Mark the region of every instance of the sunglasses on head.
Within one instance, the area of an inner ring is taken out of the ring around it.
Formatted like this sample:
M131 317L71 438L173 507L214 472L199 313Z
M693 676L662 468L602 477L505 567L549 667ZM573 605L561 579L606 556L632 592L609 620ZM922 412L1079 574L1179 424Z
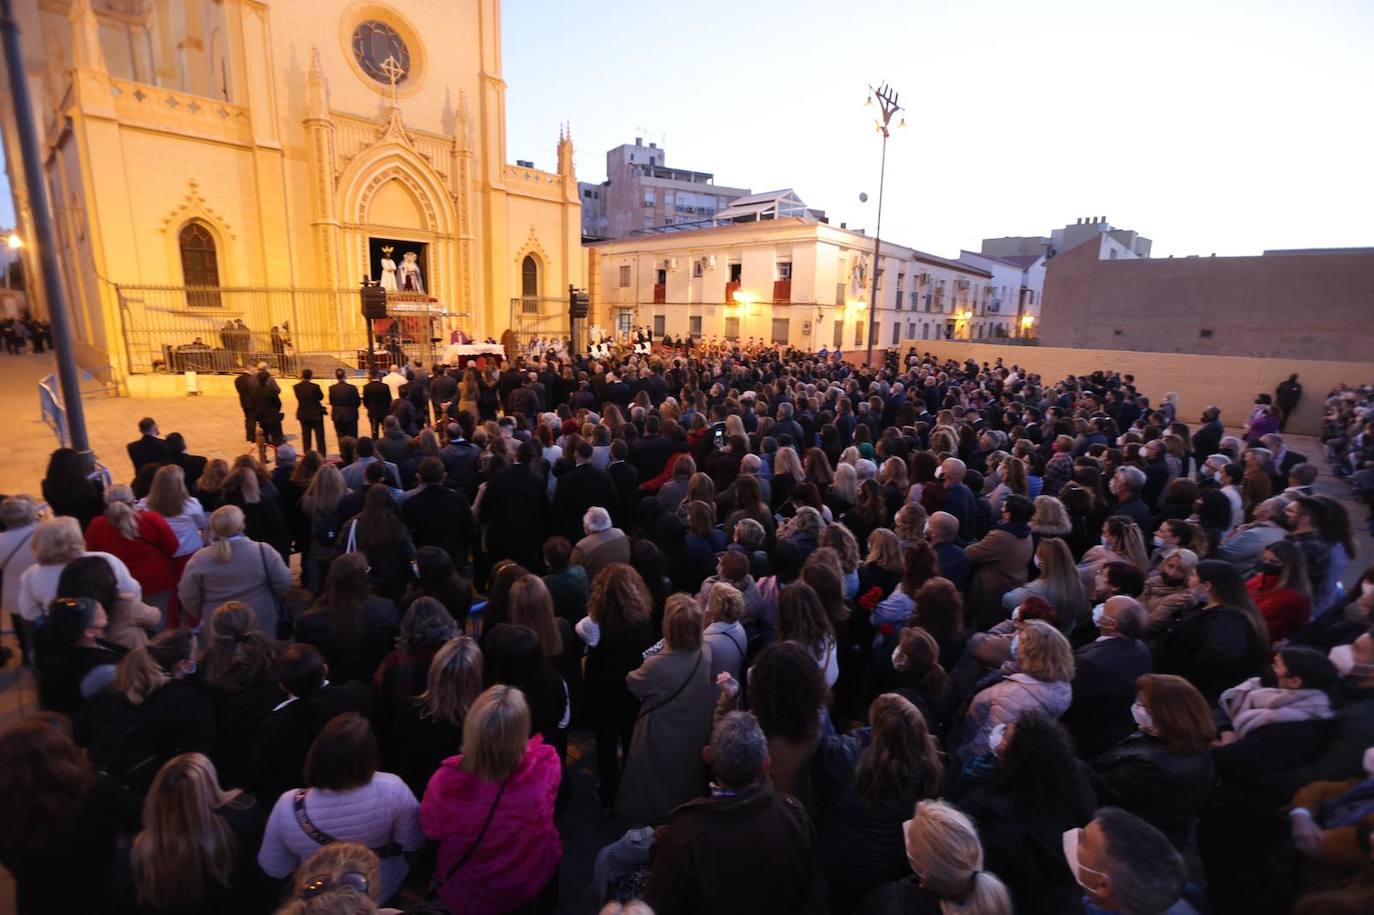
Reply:
M337 879L333 879L327 874L318 875L309 879L302 887L299 894L300 899L311 899L337 888L350 888L363 895L367 895L370 888L370 882L367 876L361 872L347 871L338 875Z

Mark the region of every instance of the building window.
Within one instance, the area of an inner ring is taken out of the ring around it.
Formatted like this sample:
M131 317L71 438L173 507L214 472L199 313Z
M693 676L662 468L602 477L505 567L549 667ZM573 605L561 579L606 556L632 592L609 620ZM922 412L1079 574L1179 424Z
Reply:
M526 255L522 261L521 280L522 297L528 302L533 301L537 302L539 295L539 284L538 265L533 255ZM530 310L527 303L526 310Z
M740 332L740 319L737 317L726 317L724 323L724 338L731 340L738 340Z
M856 347L864 345L864 335L865 323L861 320L857 320L855 324L855 329L854 344Z
M352 48L357 64L370 78L383 85L390 85L390 76L383 67L387 58L394 58L400 69L396 81L398 86L404 84L409 77L411 68L411 55L402 37L391 26L377 20L365 20L355 28L352 37Z
M836 318L834 324L833 345L837 350L841 348L843 344L843 334L844 326L842 318Z
M628 288L631 284L631 267L628 265L623 265L619 267L619 280L618 284L620 288Z
M792 263L789 261L779 261L776 265L776 280L785 281L792 279Z
M218 291L219 279L216 243L208 229L201 223L189 222L179 232L179 243L184 285L191 288L187 297L188 305L193 308L218 308L222 305Z
M834 305L842 307L845 303L845 283L837 283L836 286L835 300Z
M642 205L645 207L653 207L655 204L655 193L651 190L646 190L643 194Z
M891 341L892 345L896 345L899 344L901 327L900 323L894 323Z
M1201 329L1200 332L1200 338L1212 338L1214 333L1212 329Z
M772 342L776 343L785 344L789 341L790 320L787 318L774 318L772 321Z
M907 337L910 339L914 339L915 335L915 323L909 323L907 326Z
M693 278L700 278L704 275L704 271L702 263L700 259L696 259L693 263Z
M689 335L699 338L702 333L702 316L689 316Z
M617 312L617 318L616 322L618 334L623 335L628 334L631 330L632 325L633 311L629 309L622 309Z
M742 282L742 264L739 262L734 262L729 265L729 282L734 283Z
M666 316L662 315L655 315L653 319L653 332L656 337L661 337L665 335L666 331Z

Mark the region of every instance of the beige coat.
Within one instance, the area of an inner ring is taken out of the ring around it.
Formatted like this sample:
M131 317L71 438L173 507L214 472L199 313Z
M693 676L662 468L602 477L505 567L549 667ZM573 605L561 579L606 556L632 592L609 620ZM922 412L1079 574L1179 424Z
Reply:
M701 749L710 742L715 701L711 679L711 655L709 646L703 643L700 651L665 651L649 658L626 678L629 690L643 702L636 721L625 771L617 796L616 812L634 826L667 824L675 807L705 793L709 784Z
M971 575L965 603L965 616L973 619L977 630L987 629L1011 615L1002 606L1003 595L1025 583L1033 551L1032 536L1018 537L1006 530L994 529L981 540L967 548L966 555L971 567Z

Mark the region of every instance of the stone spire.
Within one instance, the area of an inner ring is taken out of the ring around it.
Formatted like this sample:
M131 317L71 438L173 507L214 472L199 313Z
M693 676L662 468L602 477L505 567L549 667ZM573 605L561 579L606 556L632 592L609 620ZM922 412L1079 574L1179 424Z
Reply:
M72 65L79 69L101 72L108 72L99 40L99 27L98 22L88 0L74 0L71 6L70 17L72 40Z
M318 46L314 44L312 48L310 65L307 75L307 89L308 119L314 119L323 120L328 118L329 103L329 92L327 80L323 72L321 54Z
M557 152L557 174L564 176L574 176L573 157L573 147L570 124L560 125L560 131Z

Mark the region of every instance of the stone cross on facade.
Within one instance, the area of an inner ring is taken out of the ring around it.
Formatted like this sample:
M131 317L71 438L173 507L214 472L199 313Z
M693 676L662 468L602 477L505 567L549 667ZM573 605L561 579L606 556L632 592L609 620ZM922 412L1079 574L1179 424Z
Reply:
M391 89L393 107L398 107L397 94L397 82L405 76L405 70L394 56L389 55L378 67L387 75Z

